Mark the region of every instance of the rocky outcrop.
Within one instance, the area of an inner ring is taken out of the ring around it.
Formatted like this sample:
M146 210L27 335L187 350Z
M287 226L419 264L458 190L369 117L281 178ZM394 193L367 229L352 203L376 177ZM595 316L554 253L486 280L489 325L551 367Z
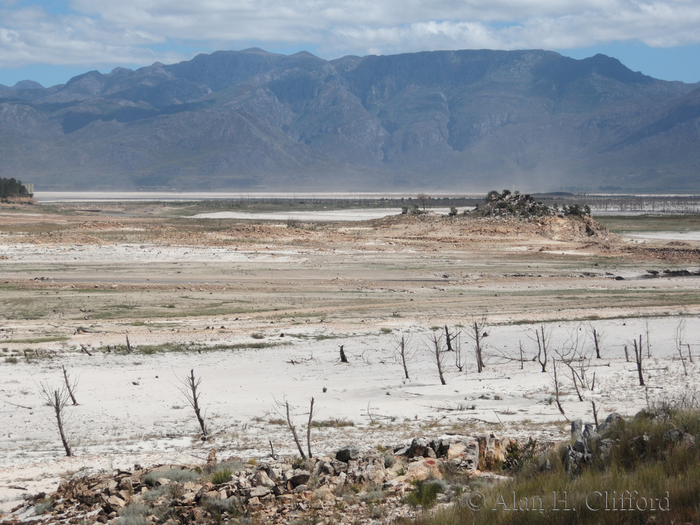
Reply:
M376 523L403 517L413 517L416 511L405 502L405 495L413 490L417 481L442 479L446 471L461 472L468 476L480 475L476 467L487 468L503 456L502 440L491 434L476 439L457 437L433 439L417 438L388 452L361 453L355 446L346 447L329 456L293 462L273 461L260 464L235 458L217 462L214 448L203 466L161 466L145 469L137 466L132 470L75 477L62 483L54 494L41 493L30 497L1 520L3 524L25 523L36 519L44 523L77 523L83 520L100 523L119 523L121 517L130 516L140 523L215 523L230 517L245 515L270 523L289 523L310 513L337 523Z

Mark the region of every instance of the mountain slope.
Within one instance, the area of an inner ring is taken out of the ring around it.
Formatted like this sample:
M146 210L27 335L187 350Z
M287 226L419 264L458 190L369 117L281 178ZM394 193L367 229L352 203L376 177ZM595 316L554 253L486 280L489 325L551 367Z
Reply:
M694 85L660 81L629 70L617 60L601 55L578 61L548 51L443 51L384 56L346 57L329 62L305 52L285 57L255 48L243 51L221 51L172 65L157 64L134 71L118 68L107 75L91 71L48 89L27 81L0 91L0 176L32 181L41 189L272 189L448 189L463 192L515 185L527 190L622 188L626 190L699 191L700 93Z

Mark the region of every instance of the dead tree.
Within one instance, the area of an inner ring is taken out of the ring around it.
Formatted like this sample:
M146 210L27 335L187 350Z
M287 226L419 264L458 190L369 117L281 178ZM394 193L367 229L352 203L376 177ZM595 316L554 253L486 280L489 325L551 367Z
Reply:
M541 372L545 374L548 358L549 347L548 349L549 340L551 337L551 331L546 331L542 324L539 329L535 329L536 338L535 339L537 343L538 349L538 353L536 357L541 367Z
M437 335L436 333L432 333L430 340L429 349L436 366L441 384L446 386L446 381L443 374L445 353L442 347L442 337Z
M553 350L559 357L559 362L564 364L568 368L572 378L573 385L580 402L584 400L583 392L588 389L586 378L586 373L590 365L590 360L585 349L585 345L580 341L579 330L575 330L570 336L567 342L563 344L560 350Z
M523 360L524 358L524 353L522 343L519 339L520 362L520 369L523 370L524 366Z
M636 363L637 367L639 382L639 386L645 386L643 375L642 364L643 352L642 337L640 334L638 343L636 339L632 341L634 350Z
M647 321L645 322L646 332L646 342L647 354L647 358L651 358L650 347L650 341L649 326L649 322Z
M344 345L339 345L339 347L340 359L342 363L348 363L348 361L346 355L344 351Z
M201 437L202 441L206 441L208 439L209 435L205 422L205 416L202 412L200 404L200 400L201 392L198 390L201 383L201 377L195 377L194 374L193 369L191 369L190 375L181 380L182 385L179 389L183 397L192 408L194 410L201 432Z
M461 332L457 332L453 335L450 334L449 330L447 325L444 326L445 334L445 339L447 350L448 351L452 351L456 350L452 347L452 342L458 337Z
M602 341L604 338L605 334L601 331L591 325L590 328L591 334L593 339L594 347L597 359L600 359L601 357L600 353Z
M468 332L469 337L474 341L475 347L475 354L477 365L477 369L478 373L481 373L485 367L483 359L483 339L489 335L485 330L487 327L487 322L485 316L477 320L473 319L470 323L470 329Z
M126 341L127 353L131 354L130 353L132 352L132 348L130 344L129 337L128 339L128 334L126 334Z
M684 343L683 342L685 331L685 320L681 319L675 329L674 334L674 340L684 371L684 375L688 375L687 369L684 357L682 352Z
M413 353L409 350L410 336L409 337L402 335L400 339L396 338L396 348L395 353L397 357L403 368L405 379L409 379L409 373L407 364L413 357Z
M591 396L591 401L592 409L596 431L598 430L598 409L596 406L595 400ZM589 389L592 393L595 386L595 371L593 374L592 382L589 386Z
M560 412L568 421L563 408L560 401L560 392L557 371L556 363L556 359L553 359L552 363L553 373L553 377L555 389L555 401Z
M310 440L310 436L313 416L314 398L312 397L310 402L310 406L309 415L307 426L307 443L308 457L311 458L313 457L311 447Z
M74 391L77 386L77 380L71 382L65 366L62 366L65 385L66 385L67 392L74 406L79 404L78 403L74 395Z
M292 408L289 403L286 399L284 402L276 402L277 406L276 411L281 414L281 409L284 408L284 414L283 414L296 446L302 459L303 460L307 459L296 429L292 415L293 406ZM311 398L308 423L307 424L307 443L308 457L313 458L312 454L310 440L310 434L312 425L314 402L314 398Z
M69 457L74 456L68 442L64 430L64 410L70 397L65 388L57 389L51 388L47 383L42 383L40 394L48 406L53 409L56 421L55 423L59 432L61 440L67 456Z
M417 195L416 199L421 203L424 212L426 209L426 205L427 201L431 199L431 196L428 195L424 193L421 193Z

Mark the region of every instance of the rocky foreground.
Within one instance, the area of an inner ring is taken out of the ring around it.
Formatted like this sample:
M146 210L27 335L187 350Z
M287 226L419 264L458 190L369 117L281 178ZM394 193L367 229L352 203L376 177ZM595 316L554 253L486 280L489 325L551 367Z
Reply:
M410 518L422 513L421 504L433 503L423 495L424 480L439 484L436 502L448 502L457 495L456 487L477 476L492 480L502 478L488 471L505 460L507 446L516 443L490 434L473 439L462 437L432 440L415 438L410 445L363 455L353 446L338 450L334 456L291 461L275 459L262 463L251 460L245 463L239 457L217 462L216 449L212 449L206 464L198 466L166 465L145 469L136 464L133 470L75 476L63 482L54 494L40 493L29 497L0 521L4 524L34 523L109 523L132 524L165 523L236 523L244 517L260 523L290 523L303 518L313 518L315 523L388 523L400 518Z

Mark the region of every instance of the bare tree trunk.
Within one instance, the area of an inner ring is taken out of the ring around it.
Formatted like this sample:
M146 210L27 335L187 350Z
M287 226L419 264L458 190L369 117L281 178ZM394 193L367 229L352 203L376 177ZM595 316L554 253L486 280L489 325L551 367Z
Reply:
M597 431L599 426L598 421L598 414L595 402L594 400L591 400L593 416L594 416L594 420L596 431Z
M475 344L475 354L477 365L477 372L481 373L485 367L483 359L483 338L485 335L484 331L487 325L485 317L483 317L479 320L473 320L470 327L469 335Z
M68 394L71 399L74 406L79 404L78 403L73 393L73 389L77 383L74 382L72 385L70 381L66 370L65 367L66 366L62 366L65 384L67 389Z
M629 362L629 358L628 347L627 345L624 346L624 350L626 361L627 362Z
M596 358L599 359L601 358L600 353L599 335L596 329L597 328L592 328L592 333L594 341L594 345L596 354Z
M649 327L649 324L647 320L646 325L646 340L647 354L647 358L651 358L650 347ZM640 337L640 342L641 340L641 335ZM640 345L641 347L641 342Z
M308 457L311 458L313 457L311 447L310 438L311 428L313 416L314 398L312 397L310 402L310 406L309 417L307 427L307 441Z
M536 336L538 347L538 360L542 368L541 372L546 373L546 368L548 357L547 338L544 330L544 326L540 326L540 332L536 331Z
M679 356L682 365L684 370L684 375L687 376L688 374L682 348L684 343L683 342L685 330L685 324L684 320L680 320L674 332L674 340Z
M523 361L523 357L524 353L523 352L522 341L519 341L520 359L520 368L522 371L524 366Z
M306 458L305 454L300 442L294 425L291 418L289 402L287 401L285 402L286 412L286 417L287 423L299 452L302 459L305 460Z
M63 412L69 397L65 389L52 389L46 384L42 382L40 395L48 405L52 407L56 419L56 423L59 433L66 455L69 457L74 456L65 435L63 423Z
M62 443L64 447L67 456L70 457L73 455L64 433L62 417L62 411L65 404L61 405L61 402L59 390L54 390L54 403L53 405L55 412L57 423L58 428Z
M557 375L556 360L553 360L553 372L554 376L555 394L555 400L559 410L562 415L566 418L564 410L560 402L560 397L558 379Z
M201 394L198 390L202 378L195 378L193 369L191 369L190 375L184 377L186 378L182 381L183 386L180 390L183 396L193 409L200 427L203 441L208 439L208 432L205 423L204 417L202 413L199 400Z
M572 375L572 379L577 396L582 403L583 399L583 398L578 385L577 375L573 367L569 367Z
M127 353L131 353L132 351L132 350L128 336L128 334L127 333L126 337Z
M404 371L405 379L410 379L408 370L407 365L407 356L406 351L407 342L403 334L399 343L399 354Z
M433 358L436 365L440 381L442 385L446 385L446 381L444 377L443 370L443 365L442 361L444 352L441 347L441 338L434 333L433 332L431 341L433 346L432 351Z
M640 386L645 386L643 375L642 367L643 349L642 341L642 337L640 334L639 339L639 343L637 343L637 339L633 340L633 345L635 354L635 358L637 367L639 382Z
M447 325L445 325L444 328L445 332L445 336L447 351L453 351L453 349L451 343L452 339L450 335L449 330Z

